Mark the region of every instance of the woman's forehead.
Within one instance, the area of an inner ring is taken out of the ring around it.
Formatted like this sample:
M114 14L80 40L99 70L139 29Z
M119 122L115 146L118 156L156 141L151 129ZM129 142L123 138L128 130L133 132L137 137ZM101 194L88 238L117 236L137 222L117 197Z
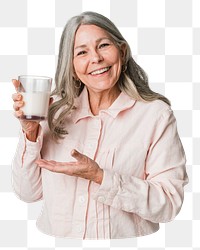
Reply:
M100 27L95 25L81 25L77 30L76 35L75 33L75 38L74 42L76 46L81 46L81 45L86 43L91 40L99 42L97 41L99 41L103 39L111 39L111 38L107 31Z

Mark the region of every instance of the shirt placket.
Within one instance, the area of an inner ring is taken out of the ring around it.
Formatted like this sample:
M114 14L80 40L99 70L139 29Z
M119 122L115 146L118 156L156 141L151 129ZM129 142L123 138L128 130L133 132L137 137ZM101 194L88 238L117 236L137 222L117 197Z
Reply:
M74 207L74 211L73 230L72 229L73 233L74 234L79 237L82 238L84 237L87 226L88 215L88 205L90 196L89 195L89 189L90 181L81 178L77 178L77 182L76 199ZM88 121L87 131L84 131L84 133L87 133L87 141L85 141L84 152L82 153L92 159L94 159L98 148L98 144L101 132L101 120L98 118L93 118L91 117Z

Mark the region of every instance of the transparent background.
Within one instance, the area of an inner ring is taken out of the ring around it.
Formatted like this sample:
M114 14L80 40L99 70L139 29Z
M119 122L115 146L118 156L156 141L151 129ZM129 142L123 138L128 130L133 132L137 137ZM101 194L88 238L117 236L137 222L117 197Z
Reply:
M51 250L55 249L84 250L94 249L103 250L192 250L200 250L200 152L200 21L200 0L68 0L0 0L0 249L13 250ZM70 17L86 10L96 11L110 18L117 26L130 44L134 57L139 64L147 72L152 89L165 95L171 100L173 109L177 120L179 133L186 152L187 160L187 169L190 181L186 188L184 205L180 213L174 221L166 224L161 224L161 228L157 233L139 238L119 240L89 241L62 239L55 239L40 232L36 229L35 220L41 212L42 202L27 204L21 201L13 194L11 186L11 164L18 141L19 122L13 117L11 94L15 91L10 80L21 74L45 75L54 77L60 37L63 27Z

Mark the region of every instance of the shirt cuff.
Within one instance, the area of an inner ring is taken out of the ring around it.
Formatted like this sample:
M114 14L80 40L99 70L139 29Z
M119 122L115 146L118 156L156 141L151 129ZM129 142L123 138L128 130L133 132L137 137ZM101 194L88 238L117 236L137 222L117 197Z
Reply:
M33 153L37 152L42 148L43 138L43 131L41 125L39 125L38 134L38 138L37 136L36 142L33 142L29 140L26 137L26 135L21 129L20 133L20 137L22 141L23 139L23 142L21 144L22 147L26 149L26 152Z

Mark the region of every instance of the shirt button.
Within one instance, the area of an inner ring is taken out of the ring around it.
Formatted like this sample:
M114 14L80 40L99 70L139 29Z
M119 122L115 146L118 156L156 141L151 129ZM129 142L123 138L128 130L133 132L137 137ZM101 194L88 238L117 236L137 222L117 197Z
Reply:
M105 201L105 197L101 196L99 196L98 199L99 202L104 202Z
M84 203L85 201L85 197L83 196L79 196L79 201L80 203Z

